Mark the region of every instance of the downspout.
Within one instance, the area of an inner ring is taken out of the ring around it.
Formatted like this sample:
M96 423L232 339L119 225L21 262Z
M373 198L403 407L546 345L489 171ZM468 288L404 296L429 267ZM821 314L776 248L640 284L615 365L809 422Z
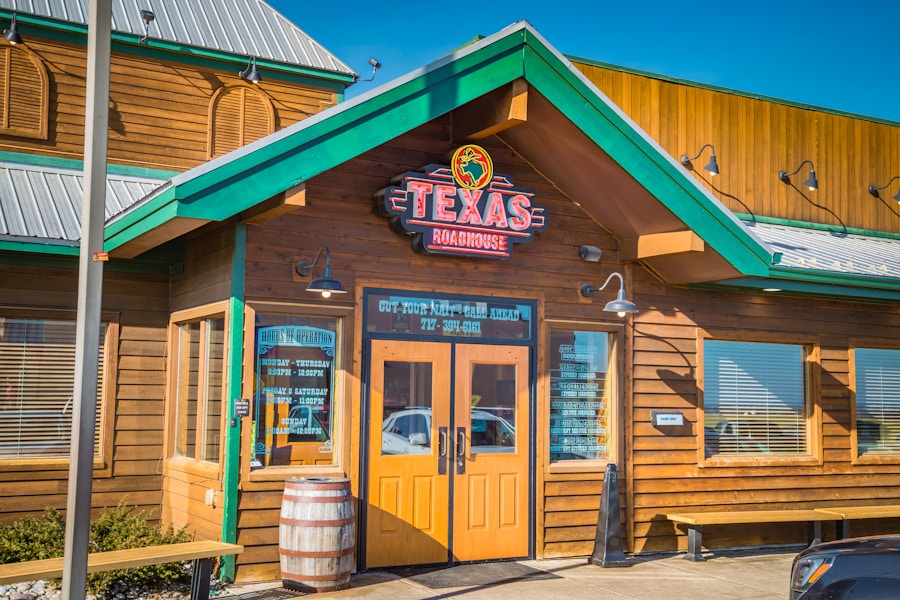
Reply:
M246 224L238 222L235 227L234 249L232 258L231 279L231 294L229 306L228 341L229 354L227 378L227 386L228 394L226 411L227 415L223 486L223 505L222 542L236 543L236 525L237 521L240 456L241 452L240 442L241 436L240 427L241 419L234 416L235 401L240 395L242 387L244 311L244 295L246 247ZM221 558L219 573L219 579L224 582L233 582L235 575L235 563L236 557L234 555Z

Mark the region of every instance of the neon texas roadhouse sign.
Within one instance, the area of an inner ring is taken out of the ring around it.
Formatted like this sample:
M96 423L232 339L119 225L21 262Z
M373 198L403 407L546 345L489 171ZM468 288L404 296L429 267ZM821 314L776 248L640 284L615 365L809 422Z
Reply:
M407 172L400 176L399 185L389 187L376 195L376 204L381 214L390 218L392 229L412 235L413 248L420 252L506 259L510 257L513 243L529 243L535 232L546 227L545 209L534 205L532 190L515 187L508 176L494 174L490 157L484 149L475 145L467 145L455 150L450 166L430 164L425 169L425 173Z

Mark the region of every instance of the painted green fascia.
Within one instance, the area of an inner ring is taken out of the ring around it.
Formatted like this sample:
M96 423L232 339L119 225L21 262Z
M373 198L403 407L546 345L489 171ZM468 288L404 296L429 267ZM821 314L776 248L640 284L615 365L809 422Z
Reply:
M179 57L173 61L196 66L221 69L224 63L238 67L238 71L246 67L248 56L149 37L145 43L140 43L141 35L113 30L111 37L113 51L171 61L174 53ZM264 73L285 81L339 90L357 81L355 75L289 64L259 57L256 64ZM41 34L34 36L62 42L81 45L87 44L87 25L54 19L41 15L16 13L20 31L27 46L28 26L39 28ZM0 9L0 19L9 19L16 10Z
M10 240L0 240L0 251L21 252L47 255L66 256L78 256L80 251L79 245L73 242L53 243L49 243L33 239L28 241Z
M83 160L5 151L0 151L0 162L4 162L36 166L40 166L77 171L84 171L84 165ZM115 164L109 163L107 167L107 174L165 180L170 179L179 173L179 171L163 170L136 166Z
M175 194L174 188L168 187L155 197L149 200L105 226L105 243L103 248L107 251L111 251L140 235L162 225L177 216L177 202L174 198Z
M860 288L866 288L892 290L900 290L900 279L849 273L839 273L832 271L820 271L775 265L771 267L769 275L773 281L788 280L809 282L830 285L845 285Z
M66 254L58 254L36 251L25 252L13 250L0 246L0 264L55 268L79 269L78 248L74 255ZM183 262L151 261L140 259L125 260L113 259L104 265L104 271L156 275L172 275L183 271Z
M717 284L697 285L691 285L690 287L700 289L714 289L718 290L739 288L744 289L752 289L759 292L774 295L798 295L807 297L830 298L851 301L863 301L895 304L900 303L900 286L893 286L894 289L867 287L861 287L855 282L839 282L827 283L805 280L771 279L752 278L726 281ZM780 292L761 292L765 288L779 288Z
M643 136L616 110L603 101L579 74L575 74L539 41L527 45L532 52L525 52L526 79L601 148L662 203L744 275L765 276L773 258L769 251L744 229L741 224L730 218L727 209L710 198L676 166L665 157L665 153Z
M900 239L900 234L885 231L871 230L810 222L786 219L737 213L736 216L746 222L755 222L785 226L803 229L825 231L843 234L847 234L888 239Z
M672 83L759 100L770 103L857 119L895 126L900 126L900 122L813 105L805 104L764 95L678 78L672 77L638 69L626 67L589 59L567 55L568 60L572 62L650 78Z

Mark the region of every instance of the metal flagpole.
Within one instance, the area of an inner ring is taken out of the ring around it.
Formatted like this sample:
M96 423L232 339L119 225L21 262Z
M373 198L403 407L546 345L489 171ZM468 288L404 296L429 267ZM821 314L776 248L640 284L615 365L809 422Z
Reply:
M83 198L76 331L76 348L68 496L67 503L64 566L62 589L62 600L83 600L86 595L87 561L91 510L99 344L103 267L103 241L106 191L108 114L111 31L111 0L91 0L89 9L85 119L84 193Z

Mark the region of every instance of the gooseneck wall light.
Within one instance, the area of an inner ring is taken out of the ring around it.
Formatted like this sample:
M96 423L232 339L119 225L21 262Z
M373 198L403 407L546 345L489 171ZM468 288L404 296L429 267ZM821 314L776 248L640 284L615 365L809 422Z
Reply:
M788 174L785 170L779 171L778 176L781 181L788 184L790 183L790 177L798 173L803 166L808 163L810 166L810 174L806 181L803 182L803 185L807 186L810 191L814 191L818 189L818 184L813 163L809 160L805 160L799 164L797 169Z
M704 168L711 176L715 176L719 174L719 168L718 168L716 156L714 148L712 144L705 144L695 156L689 157L685 154L680 157L680 161L683 166L690 166L693 160L697 159L707 147L711 149L711 155L709 163Z
M23 43L23 40L19 34L18 29L16 17L16 13L13 13L9 27L3 31L4 37L10 44L14 45Z
M257 69L256 61L255 57L251 57L246 68L238 73L241 79L258 85L263 79Z
M636 313L638 310L635 304L627 300L624 287L624 279L621 274L617 272L612 272L602 286L598 287L593 287L590 283L586 283L581 286L580 291L581 295L589 298L593 292L604 290L615 276L619 279L620 285L616 299L607 303L603 310L610 312L616 312L619 317L623 317L628 313Z
M323 246L318 251L314 260L310 262L308 259L302 259L295 264L295 271L302 277L309 276L313 268L317 263L324 251L326 261L322 276L312 280L305 291L321 293L323 298L328 298L334 293L342 294L346 292L342 283L333 277L330 262L330 253L327 247Z
M893 176L884 186L878 187L874 185L868 185L868 192L875 197L880 197L879 192L887 188L894 181L900 179L900 176ZM900 192L898 192L893 198L895 201L900 202Z

